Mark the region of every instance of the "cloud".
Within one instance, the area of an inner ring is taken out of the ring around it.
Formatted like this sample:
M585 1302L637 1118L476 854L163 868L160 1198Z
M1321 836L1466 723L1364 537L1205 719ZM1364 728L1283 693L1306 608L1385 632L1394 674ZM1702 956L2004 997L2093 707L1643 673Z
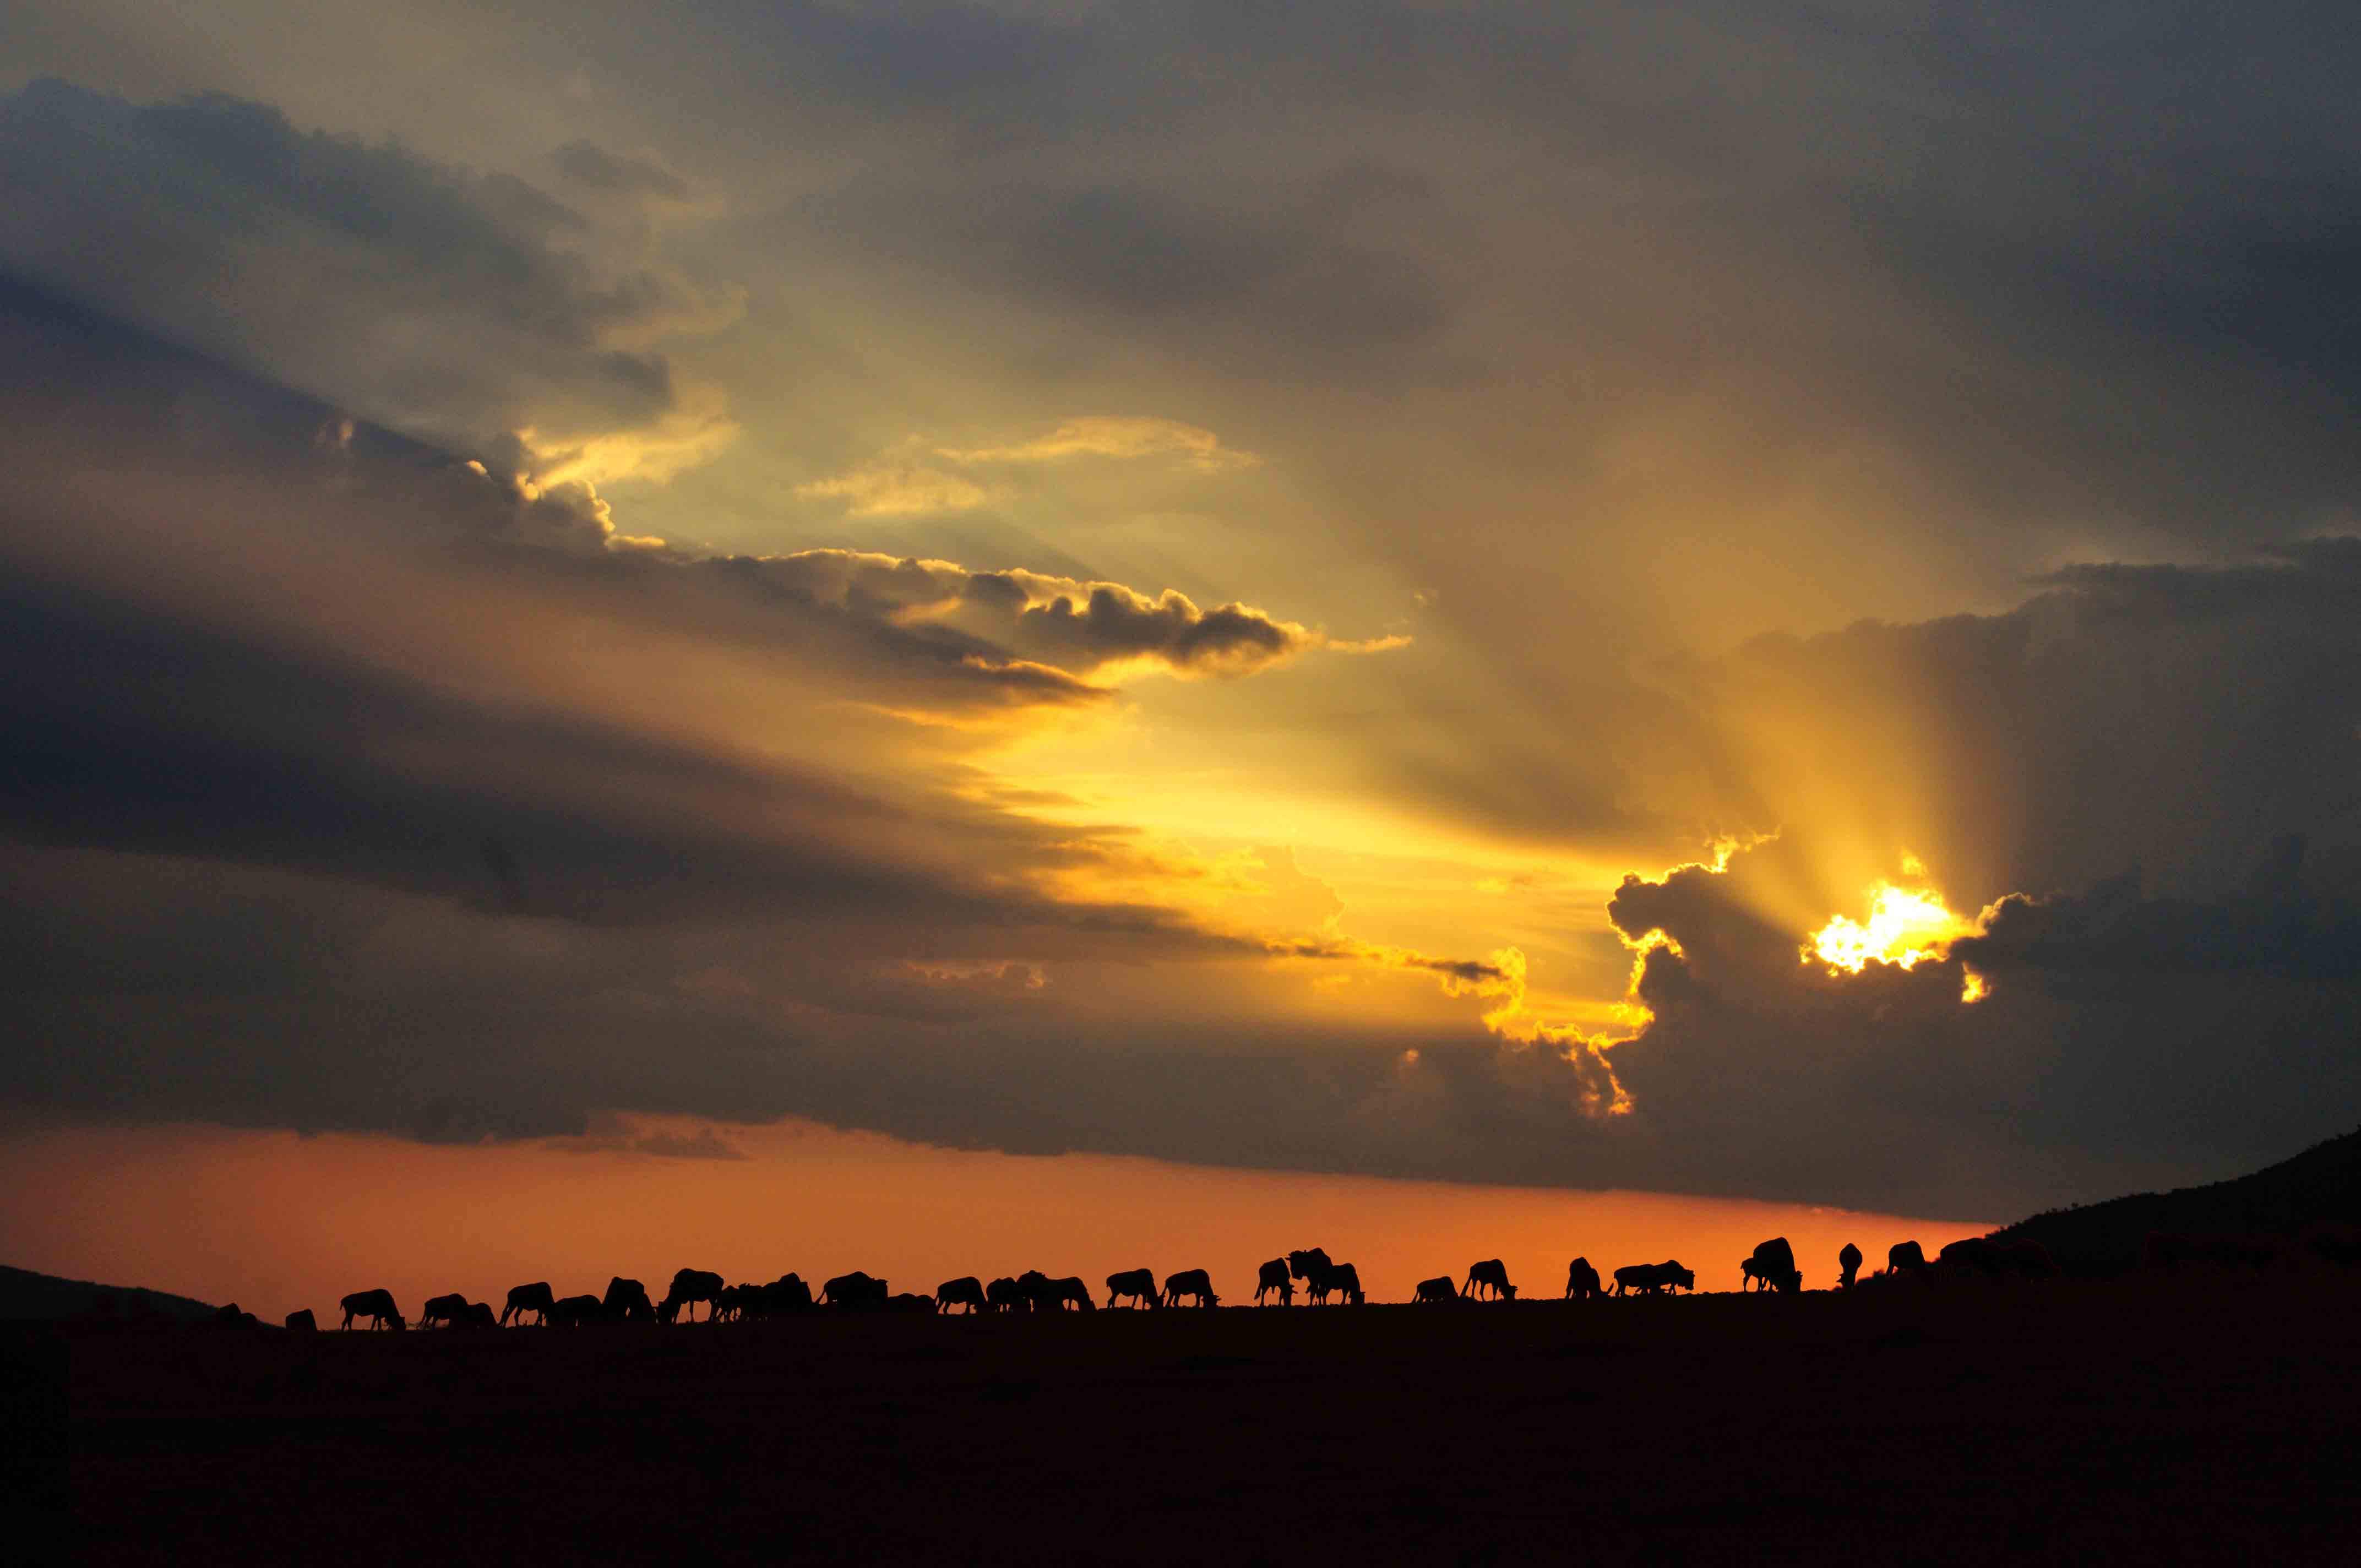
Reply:
M1132 459L1168 455L1180 456L1194 467L1210 473L1251 466L1261 461L1252 454L1224 447L1213 432L1170 420L1141 417L1093 416L1068 420L1047 433L1009 445L972 448L938 448L939 456L964 465L1053 463L1082 456Z
M512 176L473 174L388 145L298 129L276 108L216 93L143 106L54 81L38 81L0 103L0 162L13 197L0 215L0 265L62 294L324 397L379 422L464 450L511 431L550 455L536 477L608 478L633 473L660 476L708 456L735 433L718 390L682 380L659 348L669 340L719 332L743 313L742 291L698 281L646 250L644 238L604 232L582 213Z
M966 477L917 465L878 462L834 477L796 486L795 495L807 499L842 499L848 503L847 512L853 517L920 515L972 510L984 503L988 494L983 488Z

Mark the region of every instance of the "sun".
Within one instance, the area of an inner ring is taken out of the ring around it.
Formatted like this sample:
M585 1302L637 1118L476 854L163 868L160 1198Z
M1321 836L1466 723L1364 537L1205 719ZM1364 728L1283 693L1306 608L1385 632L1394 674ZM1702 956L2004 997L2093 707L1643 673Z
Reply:
M1861 973L1872 960L1907 970L1921 962L1945 959L1953 941L1976 934L1978 924L1951 911L1939 893L1924 883L1925 867L1913 856L1904 856L1905 872L1922 883L1910 887L1882 880L1867 891L1871 909L1865 921L1839 914L1807 937L1800 955L1802 962L1821 961L1832 972ZM1989 992L1984 978L1970 973L1963 978L1962 1003L1974 1003Z

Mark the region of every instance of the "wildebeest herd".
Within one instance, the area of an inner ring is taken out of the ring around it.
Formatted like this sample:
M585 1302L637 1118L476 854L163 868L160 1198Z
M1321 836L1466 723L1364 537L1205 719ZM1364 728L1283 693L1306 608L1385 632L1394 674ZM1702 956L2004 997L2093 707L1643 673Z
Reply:
M932 1293L890 1292L886 1280L858 1271L827 1279L817 1290L793 1271L769 1283L726 1284L719 1273L683 1267L658 1300L638 1280L616 1277L602 1295L556 1296L547 1281L511 1288L500 1311L455 1292L424 1302L418 1327L478 1328L696 1321L700 1306L708 1321L745 1321L826 1309L972 1315L1099 1310L1092 1291L1079 1277L1051 1277L1037 1269L984 1281L972 1275L944 1281ZM1971 1238L1950 1243L1931 1264L1916 1240L1894 1244L1874 1280L1958 1274L2038 1277L2057 1272L2047 1253L2035 1242ZM1310 1304L1363 1304L1366 1295L1356 1268L1313 1246L1259 1265L1255 1304L1293 1305L1299 1281ZM1142 1266L1107 1276L1105 1308L1216 1307L1221 1300L1205 1268L1184 1269L1159 1278ZM1585 1257L1570 1262L1564 1299L1695 1290L1696 1275L1676 1260L1620 1266L1607 1278ZM1412 1299L1418 1303L1514 1302L1519 1295L1501 1259L1471 1264L1463 1281L1445 1275L1420 1281ZM1741 1289L1799 1292L1804 1279L1788 1241L1777 1236L1760 1245L1741 1265ZM410 1326L389 1290L374 1288L342 1298L343 1325L400 1330ZM1839 1288L1854 1288L1864 1258L1850 1242L1838 1253ZM308 1310L289 1315L287 1327L311 1330L316 1321Z

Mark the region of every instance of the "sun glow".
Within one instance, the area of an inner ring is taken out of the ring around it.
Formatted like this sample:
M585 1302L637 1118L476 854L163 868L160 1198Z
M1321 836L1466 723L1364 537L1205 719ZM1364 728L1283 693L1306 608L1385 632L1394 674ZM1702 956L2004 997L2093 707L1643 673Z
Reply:
M1865 923L1839 914L1809 937L1801 957L1805 963L1818 959L1833 971L1860 972L1872 960L1907 969L1921 961L1945 958L1953 940L1974 934L1976 924L1951 912L1938 893L1923 888L1907 888L1882 881L1870 890L1871 912ZM1982 992L1980 982L1969 988L1977 993L1962 1000L1977 1000Z

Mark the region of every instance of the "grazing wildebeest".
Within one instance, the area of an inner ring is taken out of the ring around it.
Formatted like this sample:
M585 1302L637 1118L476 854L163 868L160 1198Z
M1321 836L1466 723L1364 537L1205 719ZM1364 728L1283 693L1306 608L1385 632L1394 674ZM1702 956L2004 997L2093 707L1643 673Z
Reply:
M1273 1291L1278 1292L1282 1305L1291 1305L1293 1290L1289 1266L1285 1258L1266 1261L1259 1267L1256 1301L1257 1305L1265 1304L1265 1296Z
M1988 1277L1996 1277L2007 1266L2000 1246L1987 1238L1971 1237L1960 1239L1941 1245L1935 1263L1947 1274L1959 1274L1971 1271Z
M1305 1281L1308 1300L1313 1304L1324 1304L1333 1288L1330 1279L1334 1266L1323 1248L1314 1248L1289 1252L1287 1258L1291 1275Z
M513 1316L521 1321L523 1313L530 1311L535 1315L537 1322L547 1325L554 1297L552 1288L547 1281L515 1286L508 1292L506 1303L500 1319L500 1325L506 1326Z
M986 1300L994 1310L1005 1313L1026 1310L1031 1305L1031 1299L1013 1277L1001 1277L994 1279L986 1288Z
M465 1312L468 1303L463 1293L449 1293L429 1299L423 1308L418 1326L423 1330L439 1322L455 1326L459 1316Z
M1354 1305L1365 1304L1365 1294L1355 1266L1349 1263L1333 1264L1326 1272L1325 1283L1329 1290L1341 1295Z
M288 1330L306 1332L316 1332L317 1326L313 1312L309 1309L300 1309L287 1315L283 1324Z
M1474 1263L1468 1269L1466 1284L1462 1288L1462 1293L1474 1298L1479 1288L1489 1291L1497 1299L1514 1299L1515 1287L1509 1282L1502 1259L1495 1258Z
M1142 1308L1154 1308L1161 1303L1155 1276L1149 1268L1142 1267L1112 1274L1105 1278L1110 1297L1106 1305L1111 1309L1122 1298L1133 1298Z
M1193 1297L1201 1308L1211 1308L1217 1305L1219 1299L1213 1288L1208 1272L1201 1268L1177 1272L1166 1278L1164 1288L1164 1299L1167 1305L1178 1306L1182 1296Z
M1062 1281L1053 1281L1042 1271L1027 1269L1015 1281L1026 1310L1041 1311L1060 1310L1062 1302Z
M453 1326L473 1329L497 1329L497 1319L488 1302L470 1302Z
M762 1288L757 1285L740 1283L725 1287L716 1299L709 1311L709 1320L716 1321L739 1321L752 1316L760 1316Z
M2000 1244L2004 1263L2017 1273L2026 1277L2051 1277L2059 1272L2058 1266L2046 1247L2033 1239L2020 1237Z
M1414 1300L1419 1303L1448 1303L1459 1301L1460 1298L1457 1286L1450 1277L1435 1277L1419 1282L1415 1288Z
M796 1273L791 1271L763 1288L763 1309L768 1313L800 1311L811 1309L815 1304L812 1293L807 1284Z
M889 1310L932 1315L938 1311L938 1303L933 1296L922 1293L906 1292L892 1295L881 1304Z
M989 1304L982 1282L975 1277L970 1276L946 1281L939 1285L934 1298L938 1308L945 1312L955 1304L964 1306L971 1316L988 1308Z
M675 1317L686 1310L686 1321L695 1321L694 1306L700 1301L707 1303L708 1321L718 1306L724 1285L723 1277L717 1273L684 1267L675 1273L666 1298Z
M1091 1293L1080 1277L1068 1277L1061 1279L1048 1281L1041 1298L1047 1304L1047 1310L1061 1310L1069 1304L1085 1312L1096 1310Z
M1603 1295L1603 1283L1598 1270L1584 1257L1577 1257L1570 1262L1565 1299L1584 1299Z
M1665 1289L1694 1288L1694 1273L1674 1259L1663 1263L1627 1266L1615 1269L1616 1294L1620 1296L1628 1292L1654 1293Z
M867 1276L864 1271L855 1270L846 1275L833 1277L825 1283L820 1293L820 1302L829 1306L858 1308L871 1308L884 1306L890 1298L886 1280Z
M556 1326L577 1326L598 1322L604 1315L599 1297L587 1293L557 1299L548 1310L547 1321Z
M343 1298L340 1303L344 1312L343 1328L349 1332L357 1316L370 1319L372 1328L403 1329L407 1326L390 1291L382 1288L352 1293Z
M1801 1276L1795 1266L1792 1247L1784 1237L1777 1237L1759 1244L1750 1257L1741 1263L1742 1289L1759 1286L1763 1288L1792 1292L1800 1288Z
M619 1321L652 1321L655 1316L653 1305L642 1281L613 1276L601 1300L607 1317Z
M1863 1255L1856 1245L1849 1242L1843 1246L1839 1255L1840 1272L1840 1288L1850 1288L1853 1284L1863 1260Z
M1920 1244L1914 1239L1892 1245L1889 1250L1888 1270L1896 1273L1908 1272L1916 1274L1923 1273L1928 1266Z

